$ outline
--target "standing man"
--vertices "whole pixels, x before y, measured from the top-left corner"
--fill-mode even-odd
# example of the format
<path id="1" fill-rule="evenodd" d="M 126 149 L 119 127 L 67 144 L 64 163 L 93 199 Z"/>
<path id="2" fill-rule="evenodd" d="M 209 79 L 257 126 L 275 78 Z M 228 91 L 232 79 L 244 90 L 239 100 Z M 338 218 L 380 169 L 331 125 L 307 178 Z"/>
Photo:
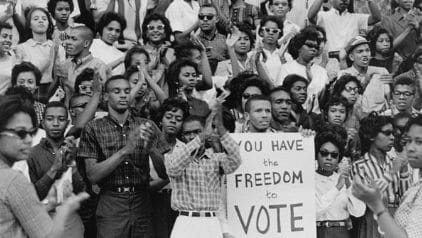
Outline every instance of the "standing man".
<path id="1" fill-rule="evenodd" d="M 196 117 L 186 119 L 183 126 L 183 133 L 186 143 L 174 148 L 172 152 L 165 155 L 165 162 L 167 173 L 169 177 L 173 191 L 171 204 L 173 209 L 180 213 L 175 223 L 171 236 L 173 238 L 223 238 L 223 233 L 219 219 L 216 217 L 216 213 L 219 209 L 221 201 L 221 185 L 222 175 L 232 173 L 239 167 L 241 160 L 238 145 L 230 136 L 223 125 L 222 120 L 221 106 L 220 104 L 214 123 L 222 145 L 226 152 L 215 152 L 212 147 L 208 148 L 206 142 L 211 130 L 211 125 L 214 113 L 213 111 L 206 125 L 200 118 Z"/>
<path id="2" fill-rule="evenodd" d="M 291 115 L 292 108 L 293 102 L 289 92 L 287 89 L 281 86 L 272 89 L 270 93 L 271 104 L 272 118 L 270 125 L 273 130 L 284 132 L 297 132 L 298 128 L 294 120 Z"/>
<path id="3" fill-rule="evenodd" d="M 245 106 L 245 118 L 247 122 L 246 127 L 242 131 L 243 133 L 252 132 L 276 132 L 269 126 L 272 118 L 271 107 L 271 102 L 269 98 L 265 96 L 261 95 L 254 95 L 247 100 Z"/>
<path id="4" fill-rule="evenodd" d="M 97 221 L 98 237 L 125 237 L 152 238 L 151 205 L 149 194 L 149 147 L 162 151 L 166 142 L 157 136 L 162 134 L 152 121 L 134 116 L 129 112 L 130 92 L 130 85 L 127 79 L 121 75 L 116 75 L 107 80 L 105 84 L 105 98 L 108 103 L 108 115 L 100 119 L 90 121 L 82 131 L 79 147 L 79 158 L 85 161 L 87 179 L 93 184 L 98 184 L 101 189 L 96 213 Z"/>

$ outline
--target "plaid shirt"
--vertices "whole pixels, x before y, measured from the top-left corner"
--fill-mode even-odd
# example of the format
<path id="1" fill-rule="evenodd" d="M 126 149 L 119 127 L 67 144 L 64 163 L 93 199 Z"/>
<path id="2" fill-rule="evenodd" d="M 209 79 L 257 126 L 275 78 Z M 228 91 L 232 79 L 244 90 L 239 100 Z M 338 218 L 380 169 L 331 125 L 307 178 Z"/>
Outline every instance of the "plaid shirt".
<path id="1" fill-rule="evenodd" d="M 418 238 L 422 237 L 422 223 L 420 222 L 422 219 L 422 183 L 420 182 L 410 188 L 406 193 L 403 198 L 403 200 L 400 206 L 397 210 L 395 214 L 395 220 L 398 225 L 406 231 L 407 237 L 412 238 Z"/>
<path id="2" fill-rule="evenodd" d="M 47 237 L 51 230 L 53 224 L 44 206 L 39 200 L 33 185 L 26 179 L 22 173 L 14 170 L 4 163 L 4 158 L 0 158 L 0 237 L 27 238 L 25 237 L 43 238 Z"/>
<path id="3" fill-rule="evenodd" d="M 203 155 L 199 157 L 191 155 L 201 147 L 201 142 L 199 137 L 186 144 L 174 148 L 173 152 L 165 154 L 165 162 L 167 173 L 170 179 L 171 185 L 173 190 L 171 199 L 172 209 L 180 211 L 216 211 L 219 209 L 221 197 L 221 179 L 222 177 L 221 168 L 225 174 L 233 173 L 239 167 L 241 160 L 238 144 L 227 134 L 221 137 L 221 143 L 228 153 L 214 153 L 211 149 L 207 149 Z"/>
<path id="4" fill-rule="evenodd" d="M 223 35 L 217 32 L 217 30 L 213 30 L 215 31 L 210 35 L 205 35 L 201 30 L 198 36 L 200 40 L 204 45 L 207 51 L 208 60 L 209 59 L 215 59 L 220 62 L 225 60 L 229 58 L 228 55 L 228 50 L 226 44 L 226 37 Z"/>
<path id="5" fill-rule="evenodd" d="M 150 148 L 155 148 L 159 151 L 164 151 L 168 148 L 165 140 L 161 138 L 161 133 L 157 126 L 151 121 L 129 114 L 128 118 L 123 126 L 109 115 L 103 118 L 89 122 L 82 132 L 79 146 L 78 157 L 82 159 L 95 159 L 99 162 L 106 160 L 125 146 L 130 132 L 134 130 L 138 130 L 140 125 L 148 122 L 152 125 L 153 133 L 151 140 L 148 146 Z M 148 156 L 149 150 L 145 148 L 141 140 L 139 140 L 136 149 L 131 155 L 125 156 L 122 163 L 110 174 L 97 184 L 104 188 L 108 187 L 129 186 L 147 186 L 149 182 L 149 163 Z"/>

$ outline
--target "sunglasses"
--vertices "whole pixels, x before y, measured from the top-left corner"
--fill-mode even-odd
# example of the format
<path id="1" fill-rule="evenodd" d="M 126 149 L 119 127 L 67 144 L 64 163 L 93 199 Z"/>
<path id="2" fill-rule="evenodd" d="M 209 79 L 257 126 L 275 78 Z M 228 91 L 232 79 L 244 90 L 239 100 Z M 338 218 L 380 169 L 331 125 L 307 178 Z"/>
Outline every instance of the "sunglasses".
<path id="1" fill-rule="evenodd" d="M 399 96 L 409 97 L 414 95 L 414 92 L 405 91 L 407 92 L 394 91 L 393 94 L 395 96 L 401 97 Z"/>
<path id="2" fill-rule="evenodd" d="M 381 129 L 380 133 L 381 133 L 388 137 L 389 136 L 390 136 L 394 133 L 392 132 L 394 131 L 390 130 L 383 131 Z"/>
<path id="3" fill-rule="evenodd" d="M 258 95 L 260 94 L 252 94 L 244 93 L 242 96 L 243 98 L 247 100 L 248 99 L 253 96 Z"/>
<path id="4" fill-rule="evenodd" d="M 358 87 L 353 87 L 347 86 L 343 89 L 346 89 L 344 90 L 350 93 L 353 92 L 357 94 L 360 92 L 360 88 Z"/>
<path id="5" fill-rule="evenodd" d="M 214 15 L 205 15 L 202 14 L 198 15 L 198 18 L 201 20 L 212 20 L 214 17 Z"/>
<path id="6" fill-rule="evenodd" d="M 330 155 L 331 158 L 338 159 L 339 157 L 339 153 L 337 152 L 330 152 L 322 150 L 320 150 L 319 153 L 320 153 L 322 157 L 328 157 Z"/>
<path id="7" fill-rule="evenodd" d="M 79 85 L 79 89 L 83 91 L 90 89 L 88 90 L 92 91 L 93 89 L 93 87 L 92 86 L 84 85 Z"/>
<path id="8" fill-rule="evenodd" d="M 280 29 L 276 29 L 272 28 L 262 27 L 262 28 L 266 33 L 273 34 L 277 34 L 281 32 L 281 31 Z"/>
<path id="9" fill-rule="evenodd" d="M 4 129 L 4 130 L 0 132 L 0 135 L 10 136 L 13 137 L 17 137 L 23 140 L 29 135 L 32 137 L 34 137 L 38 130 L 38 128 L 34 128 L 29 130 L 28 131 L 19 129 L 20 130 L 10 129 Z"/>
<path id="10" fill-rule="evenodd" d="M 151 31 L 156 29 L 157 30 L 164 30 L 164 28 L 165 26 L 161 24 L 156 26 L 152 25 L 147 25 L 147 30 Z"/>
<path id="11" fill-rule="evenodd" d="M 317 50 L 319 49 L 319 45 L 318 44 L 308 43 L 310 42 L 305 42 L 305 44 L 303 44 L 310 48 L 313 48 Z"/>

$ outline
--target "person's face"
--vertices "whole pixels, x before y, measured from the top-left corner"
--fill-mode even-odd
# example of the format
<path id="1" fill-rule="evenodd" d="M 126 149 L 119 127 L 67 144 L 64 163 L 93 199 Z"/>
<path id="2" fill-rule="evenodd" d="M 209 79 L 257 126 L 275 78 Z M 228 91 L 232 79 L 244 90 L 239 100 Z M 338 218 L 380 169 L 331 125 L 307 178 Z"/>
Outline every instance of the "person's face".
<path id="1" fill-rule="evenodd" d="M 106 26 L 105 26 L 102 32 L 101 39 L 106 43 L 110 45 L 117 41 L 122 31 L 120 23 L 117 21 L 112 21 Z"/>
<path id="2" fill-rule="evenodd" d="M 339 149 L 334 144 L 330 142 L 325 142 L 320 148 L 317 155 L 318 163 L 319 168 L 323 170 L 328 172 L 332 172 L 336 170 L 338 166 L 339 158 Z"/>
<path id="3" fill-rule="evenodd" d="M 147 26 L 147 37 L 149 41 L 154 42 L 159 42 L 165 39 L 166 35 L 165 34 L 165 27 L 164 23 L 160 20 L 153 20 L 152 22 L 151 20 Z"/>
<path id="4" fill-rule="evenodd" d="M 376 51 L 382 54 L 387 54 L 390 52 L 391 48 L 391 42 L 389 37 L 388 34 L 384 33 L 378 36 L 376 43 Z"/>
<path id="5" fill-rule="evenodd" d="M 394 121 L 394 130 L 395 144 L 395 148 L 400 150 L 405 147 L 406 142 L 406 138 L 403 134 L 405 130 L 405 127 L 410 118 L 406 117 L 401 117 L 403 118 L 399 118 Z"/>
<path id="6" fill-rule="evenodd" d="M 33 94 L 34 94 L 36 89 L 37 89 L 36 80 L 35 74 L 31 71 L 27 71 L 29 72 L 23 72 L 19 73 L 17 77 L 16 84 L 18 86 L 22 86 L 28 89 Z"/>
<path id="7" fill-rule="evenodd" d="M 131 66 L 135 66 L 139 65 L 144 66 L 149 64 L 148 59 L 146 55 L 142 53 L 135 53 L 137 54 L 133 54 L 131 58 Z"/>
<path id="8" fill-rule="evenodd" d="M 82 81 L 79 86 L 79 93 L 83 95 L 92 96 L 93 94 L 93 81 L 91 80 L 89 81 Z"/>
<path id="9" fill-rule="evenodd" d="M 415 97 L 414 95 L 415 93 L 414 87 L 413 87 L 409 85 L 397 85 L 394 87 L 393 96 L 393 100 L 394 104 L 399 111 L 404 111 L 411 110 Z"/>
<path id="10" fill-rule="evenodd" d="M 288 0 L 274 0 L 272 5 L 270 5 L 270 9 L 272 13 L 276 16 L 285 17 L 290 10 L 288 3 Z"/>
<path id="11" fill-rule="evenodd" d="M 22 139 L 15 133 L 13 131 L 30 131 L 34 130 L 34 126 L 32 123 L 31 117 L 27 114 L 22 112 L 19 112 L 12 116 L 9 121 L 5 127 L 5 131 L 0 133 L 0 153 L 8 160 L 13 163 L 17 161 L 24 160 L 28 159 L 30 152 L 32 141 L 32 136 L 28 134 L 25 138 Z M 8 129 L 13 130 L 8 132 Z"/>
<path id="12" fill-rule="evenodd" d="M 55 8 L 55 14 L 54 19 L 63 23 L 67 23 L 68 20 L 71 12 L 71 9 L 69 3 L 64 1 L 58 1 Z"/>
<path id="13" fill-rule="evenodd" d="M 407 153 L 407 157 L 409 161 L 409 164 L 414 168 L 422 168 L 422 127 L 418 125 L 412 125 L 407 133 L 406 141 L 406 145 L 405 148 Z"/>
<path id="14" fill-rule="evenodd" d="M 178 135 L 181 129 L 183 121 L 183 112 L 181 109 L 177 108 L 173 108 L 171 111 L 167 111 L 165 112 L 161 121 L 162 130 L 165 134 L 170 135 Z"/>
<path id="15" fill-rule="evenodd" d="M 307 86 L 304 82 L 300 81 L 298 81 L 293 84 L 291 89 L 290 91 L 292 100 L 298 104 L 302 104 L 306 101 L 307 95 Z"/>
<path id="16" fill-rule="evenodd" d="M 66 41 L 66 53 L 71 56 L 76 56 L 80 54 L 85 48 L 89 46 L 89 41 L 84 39 L 84 38 L 81 33 L 76 30 L 72 29 L 69 33 L 68 39 Z"/>
<path id="17" fill-rule="evenodd" d="M 129 77 L 129 81 L 131 88 L 133 88 L 139 83 L 142 85 L 137 94 L 137 97 L 141 97 L 144 96 L 144 95 L 147 90 L 148 86 L 145 80 L 146 79 L 139 78 L 139 74 L 136 72 Z M 142 80 L 142 82 L 140 82 L 138 81 Z"/>
<path id="18" fill-rule="evenodd" d="M 46 33 L 49 25 L 48 18 L 48 17 L 44 12 L 40 10 L 37 10 L 33 12 L 30 19 L 30 26 L 31 30 L 35 33 L 40 34 Z"/>
<path id="19" fill-rule="evenodd" d="M 343 124 L 346 119 L 346 109 L 344 105 L 340 104 L 336 105 L 333 105 L 328 108 L 327 115 L 327 121 L 332 124 L 341 125 Z"/>
<path id="20" fill-rule="evenodd" d="M 351 81 L 347 83 L 341 93 L 341 96 L 345 98 L 348 101 L 349 105 L 354 105 L 359 95 L 359 89 L 357 83 L 353 81 Z"/>
<path id="21" fill-rule="evenodd" d="M 52 107 L 46 109 L 45 116 L 42 123 L 44 128 L 46 132 L 47 137 L 53 140 L 59 140 L 64 138 L 64 134 L 67 126 L 68 124 L 68 120 L 67 116 L 66 109 L 59 107 Z"/>
<path id="22" fill-rule="evenodd" d="M 183 139 L 185 143 L 187 143 L 191 141 L 197 136 L 201 133 L 203 132 L 204 128 L 200 122 L 198 121 L 189 121 L 191 122 L 187 122 L 183 123 L 182 135 L 182 139 Z"/>
<path id="23" fill-rule="evenodd" d="M 310 40 L 306 40 L 304 45 L 299 49 L 299 57 L 303 59 L 306 62 L 310 62 L 313 58 L 317 56 L 319 48 L 319 44 L 315 41 Z"/>
<path id="24" fill-rule="evenodd" d="M 373 140 L 373 145 L 374 143 L 375 147 L 382 151 L 386 152 L 390 151 L 394 144 L 393 127 L 391 124 L 387 124 L 381 128 L 381 130 Z"/>
<path id="25" fill-rule="evenodd" d="M 252 127 L 256 130 L 262 132 L 266 131 L 269 128 L 271 119 L 271 104 L 269 101 L 263 100 L 255 100 L 250 103 L 250 111 L 245 113 L 247 119 Z"/>
<path id="26" fill-rule="evenodd" d="M 275 22 L 271 21 L 267 21 L 263 27 L 262 28 L 262 32 L 263 42 L 269 44 L 276 44 L 279 37 L 282 33 L 278 26 Z"/>
<path id="27" fill-rule="evenodd" d="M 199 26 L 201 30 L 207 32 L 212 31 L 216 28 L 217 18 L 217 14 L 216 10 L 212 7 L 204 7 L 202 8 L 201 8 L 198 16 L 199 20 Z"/>
<path id="28" fill-rule="evenodd" d="M 86 95 L 82 96 L 80 96 L 76 98 L 71 101 L 70 108 L 69 112 L 72 118 L 72 121 L 73 123 L 77 121 L 84 110 L 90 99 L 90 97 Z"/>
<path id="29" fill-rule="evenodd" d="M 123 79 L 119 79 L 110 82 L 107 89 L 107 93 L 105 95 L 108 102 L 108 107 L 119 113 L 123 113 L 124 112 L 129 108 L 130 96 L 130 85 L 128 81 Z"/>
<path id="30" fill-rule="evenodd" d="M 181 68 L 179 75 L 179 80 L 182 86 L 185 86 L 186 89 L 190 89 L 190 90 L 194 89 L 197 83 L 197 73 L 194 67 L 189 66 L 185 66 Z"/>
<path id="31" fill-rule="evenodd" d="M 345 10 L 346 10 L 349 5 L 349 0 L 332 0 L 331 3 L 332 1 L 332 6 L 336 9 L 341 12 Z"/>
<path id="32" fill-rule="evenodd" d="M 191 61 L 199 65 L 201 64 L 201 58 L 202 60 L 201 54 L 202 53 L 198 50 L 195 49 L 191 51 L 191 55 L 189 59 Z"/>
<path id="33" fill-rule="evenodd" d="M 249 98 L 255 95 L 262 95 L 262 92 L 258 87 L 252 86 L 248 87 L 247 87 L 242 94 L 241 105 L 242 110 L 244 111 L 246 102 Z"/>
<path id="34" fill-rule="evenodd" d="M 0 53 L 9 52 L 11 49 L 12 42 L 13 36 L 12 29 L 10 29 L 2 28 L 0 32 Z"/>
<path id="35" fill-rule="evenodd" d="M 400 7 L 408 11 L 409 10 L 413 7 L 414 3 L 414 0 L 398 0 L 396 1 Z"/>
<path id="36" fill-rule="evenodd" d="M 349 56 L 351 60 L 353 63 L 354 64 L 361 67 L 366 67 L 369 65 L 370 53 L 371 55 L 370 49 L 368 44 L 362 44 L 353 49 Z"/>
<path id="37" fill-rule="evenodd" d="M 319 44 L 318 55 L 321 55 L 323 53 L 326 43 L 326 39 L 323 33 L 319 31 L 318 32 L 319 36 L 318 37 L 318 41 L 320 42 Z"/>
<path id="38" fill-rule="evenodd" d="M 234 47 L 235 52 L 239 54 L 245 54 L 249 52 L 250 51 L 251 43 L 249 36 L 245 33 L 244 32 L 240 32 L 240 34 L 239 38 L 235 44 Z"/>
<path id="39" fill-rule="evenodd" d="M 273 121 L 274 120 L 281 122 L 288 121 L 291 112 L 292 100 L 289 93 L 280 90 L 280 91 L 273 92 L 270 97 L 271 99 L 271 105 Z"/>

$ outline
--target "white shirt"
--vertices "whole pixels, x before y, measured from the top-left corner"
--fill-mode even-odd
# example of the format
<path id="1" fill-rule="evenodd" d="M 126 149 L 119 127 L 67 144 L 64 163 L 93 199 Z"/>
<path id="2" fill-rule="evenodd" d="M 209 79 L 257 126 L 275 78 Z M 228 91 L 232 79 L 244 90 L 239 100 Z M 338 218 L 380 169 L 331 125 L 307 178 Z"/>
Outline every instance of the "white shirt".
<path id="1" fill-rule="evenodd" d="M 267 58 L 266 62 L 264 63 L 264 67 L 268 75 L 274 84 L 275 82 L 276 84 L 277 77 L 280 73 L 280 71 L 282 64 L 280 58 L 280 54 L 281 54 L 279 49 L 277 49 L 272 52 L 268 51 L 270 50 L 263 49 L 264 53 L 266 54 Z M 260 60 L 262 61 L 262 54 Z"/>
<path id="2" fill-rule="evenodd" d="M 99 39 L 94 39 L 92 44 L 90 48 L 90 51 L 93 56 L 93 57 L 101 59 L 107 65 L 118 59 L 124 55 L 124 53 L 112 46 L 105 43 L 103 40 Z M 112 70 L 112 75 L 115 75 L 124 74 L 125 70 L 124 65 L 125 64 L 121 63 Z"/>
<path id="3" fill-rule="evenodd" d="M 7 56 L 3 59 L 0 59 L 0 95 L 2 95 L 6 92 L 7 88 L 11 86 L 11 75 L 12 69 L 14 65 L 14 60 L 12 56 Z"/>
<path id="4" fill-rule="evenodd" d="M 328 51 L 336 51 L 343 50 L 349 41 L 354 37 L 358 35 L 360 30 L 366 30 L 368 26 L 368 21 L 369 15 L 367 14 L 350 13 L 346 11 L 340 15 L 336 9 L 332 8 L 328 11 L 319 11 L 317 18 L 317 25 L 324 27 L 327 37 L 327 43 Z"/>
<path id="5" fill-rule="evenodd" d="M 312 80 L 308 86 L 307 93 L 307 98 L 303 106 L 306 111 L 312 107 L 312 111 L 320 115 L 320 109 L 318 101 L 318 96 L 323 90 L 329 82 L 328 75 L 326 69 L 314 63 L 311 67 Z M 300 64 L 295 60 L 282 65 L 279 76 L 277 77 L 276 86 L 282 85 L 286 76 L 292 74 L 296 74 L 301 76 L 307 78 L 306 70 L 306 66 Z"/>
<path id="6" fill-rule="evenodd" d="M 316 181 L 316 217 L 317 221 L 335 221 L 344 220 L 348 219 L 350 215 L 357 217 L 363 216 L 365 212 L 366 207 L 364 203 L 352 195 L 350 186 L 347 190 L 345 186 L 339 191 L 336 187 L 339 175 L 334 172 L 333 175 L 327 177 L 316 173 L 315 177 Z"/>
<path id="7" fill-rule="evenodd" d="M 197 1 L 192 0 L 192 6 L 188 3 L 183 0 L 174 0 L 169 6 L 166 11 L 165 14 L 169 21 L 173 32 L 178 31 L 182 32 L 188 29 L 194 25 L 197 21 L 200 7 Z"/>

